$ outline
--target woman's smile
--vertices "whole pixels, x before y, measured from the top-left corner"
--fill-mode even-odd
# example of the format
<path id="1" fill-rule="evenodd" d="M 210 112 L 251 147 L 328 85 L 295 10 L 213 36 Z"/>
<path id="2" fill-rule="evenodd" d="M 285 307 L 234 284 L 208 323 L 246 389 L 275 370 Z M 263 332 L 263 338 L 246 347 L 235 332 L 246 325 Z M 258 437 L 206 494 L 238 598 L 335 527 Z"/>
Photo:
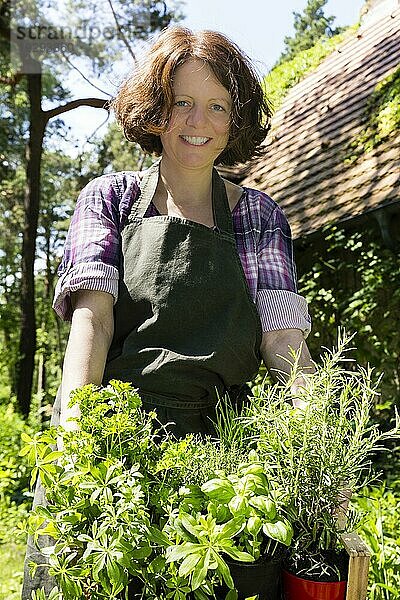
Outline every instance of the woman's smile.
<path id="1" fill-rule="evenodd" d="M 190 145 L 195 146 L 203 146 L 207 144 L 212 138 L 206 137 L 202 137 L 186 136 L 182 135 L 180 136 L 179 136 L 182 140 Z"/>

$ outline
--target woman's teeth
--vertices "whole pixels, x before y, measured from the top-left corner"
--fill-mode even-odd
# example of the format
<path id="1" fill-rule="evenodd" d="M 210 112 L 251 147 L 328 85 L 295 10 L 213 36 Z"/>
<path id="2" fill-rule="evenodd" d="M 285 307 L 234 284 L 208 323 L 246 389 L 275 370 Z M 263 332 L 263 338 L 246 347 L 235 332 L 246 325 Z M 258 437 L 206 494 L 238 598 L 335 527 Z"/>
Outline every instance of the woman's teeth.
<path id="1" fill-rule="evenodd" d="M 185 141 L 193 145 L 199 146 L 204 144 L 211 138 L 205 137 L 197 137 L 185 136 L 181 136 Z"/>

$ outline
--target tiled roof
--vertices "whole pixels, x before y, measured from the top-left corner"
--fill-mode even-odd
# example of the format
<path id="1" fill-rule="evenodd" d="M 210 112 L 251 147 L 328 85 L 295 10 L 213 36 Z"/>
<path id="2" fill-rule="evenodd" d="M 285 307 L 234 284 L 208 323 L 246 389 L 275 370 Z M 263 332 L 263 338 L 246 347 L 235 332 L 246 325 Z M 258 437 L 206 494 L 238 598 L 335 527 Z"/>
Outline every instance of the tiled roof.
<path id="1" fill-rule="evenodd" d="M 345 164 L 344 159 L 350 144 L 365 128 L 365 111 L 368 99 L 377 84 L 400 64 L 400 9 L 372 24 L 361 28 L 351 38 L 346 40 L 313 71 L 290 91 L 281 107 L 274 116 L 271 132 L 266 140 L 266 155 L 254 161 L 240 184 L 265 191 L 280 204 L 289 219 L 294 237 L 304 236 L 317 230 L 332 221 L 343 221 L 380 207 L 400 201 L 400 132 L 394 132 L 389 139 L 372 150 L 363 154 L 352 164 Z"/>

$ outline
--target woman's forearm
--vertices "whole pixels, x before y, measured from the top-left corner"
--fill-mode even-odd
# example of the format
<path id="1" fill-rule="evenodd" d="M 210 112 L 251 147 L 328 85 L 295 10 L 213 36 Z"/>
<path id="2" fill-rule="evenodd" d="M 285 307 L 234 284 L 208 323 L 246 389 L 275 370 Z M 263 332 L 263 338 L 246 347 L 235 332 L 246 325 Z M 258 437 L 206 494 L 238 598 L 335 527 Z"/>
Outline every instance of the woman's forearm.
<path id="1" fill-rule="evenodd" d="M 297 329 L 287 329 L 268 332 L 263 333 L 261 348 L 261 353 L 265 364 L 267 368 L 274 380 L 279 380 L 279 378 L 288 378 L 291 371 L 291 363 L 293 363 L 293 356 L 291 356 L 291 349 L 297 353 L 301 347 L 298 364 L 304 374 L 315 372 L 315 367 L 303 335 L 301 331 Z M 293 405 L 302 404 L 301 400 L 296 399 L 296 393 L 305 383 L 305 377 L 300 373 L 293 383 L 291 389 L 293 396 Z"/>
<path id="2" fill-rule="evenodd" d="M 112 298 L 109 294 L 88 291 L 77 293 L 74 304 L 74 309 L 70 333 L 64 360 L 61 395 L 61 409 L 60 424 L 67 429 L 73 429 L 77 427 L 76 423 L 68 420 L 79 418 L 78 406 L 68 407 L 71 392 L 81 386 L 91 383 L 99 385 L 102 381 L 106 359 L 113 333 Z"/>

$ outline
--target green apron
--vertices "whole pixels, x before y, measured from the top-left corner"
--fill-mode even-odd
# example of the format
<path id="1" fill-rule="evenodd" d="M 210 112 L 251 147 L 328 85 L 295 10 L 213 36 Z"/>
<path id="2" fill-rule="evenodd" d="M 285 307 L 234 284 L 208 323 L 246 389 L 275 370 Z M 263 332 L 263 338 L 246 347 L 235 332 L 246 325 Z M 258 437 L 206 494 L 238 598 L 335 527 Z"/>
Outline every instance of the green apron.
<path id="1" fill-rule="evenodd" d="M 234 399 L 241 387 L 255 375 L 260 365 L 261 324 L 257 310 L 251 296 L 236 247 L 231 213 L 223 181 L 214 168 L 212 184 L 212 201 L 215 227 L 211 228 L 184 218 L 164 215 L 144 217 L 158 185 L 160 160 L 143 174 L 140 196 L 133 206 L 126 226 L 122 232 L 122 246 L 118 300 L 115 306 L 115 332 L 108 355 L 103 384 L 114 378 L 132 382 L 138 389 L 146 409 L 155 408 L 161 423 L 176 423 L 169 428 L 178 437 L 193 432 L 213 434 L 212 421 L 218 398 L 228 393 Z"/>
<path id="2" fill-rule="evenodd" d="M 167 216 L 143 218 L 158 185 L 159 165 L 157 161 L 143 176 L 139 200 L 134 203 L 127 225 L 123 231 L 119 297 L 115 307 L 115 333 L 108 356 L 103 383 L 113 378 L 132 382 L 139 390 L 146 409 L 156 408 L 159 420 L 168 425 L 172 433 L 179 438 L 190 432 L 214 435 L 213 425 L 217 396 L 228 393 L 232 401 L 240 401 L 241 391 L 258 370 L 260 362 L 261 326 L 256 307 L 251 297 L 236 247 L 230 210 L 223 181 L 214 169 L 212 199 L 215 225 L 213 229 L 186 219 Z M 49 560 L 34 546 L 31 537 L 28 541 L 22 600 L 30 600 L 32 591 L 43 585 L 48 593 L 55 583 L 45 566 L 38 568 L 34 577 L 30 577 L 27 566 L 31 560 L 39 565 Z M 44 489 L 39 482 L 36 489 L 34 505 L 45 505 Z M 140 598 L 141 582 L 132 582 L 129 588 L 129 598 Z M 58 392 L 53 412 L 52 425 L 59 424 L 60 396 Z M 51 545 L 51 538 L 42 535 L 41 546 Z"/>

